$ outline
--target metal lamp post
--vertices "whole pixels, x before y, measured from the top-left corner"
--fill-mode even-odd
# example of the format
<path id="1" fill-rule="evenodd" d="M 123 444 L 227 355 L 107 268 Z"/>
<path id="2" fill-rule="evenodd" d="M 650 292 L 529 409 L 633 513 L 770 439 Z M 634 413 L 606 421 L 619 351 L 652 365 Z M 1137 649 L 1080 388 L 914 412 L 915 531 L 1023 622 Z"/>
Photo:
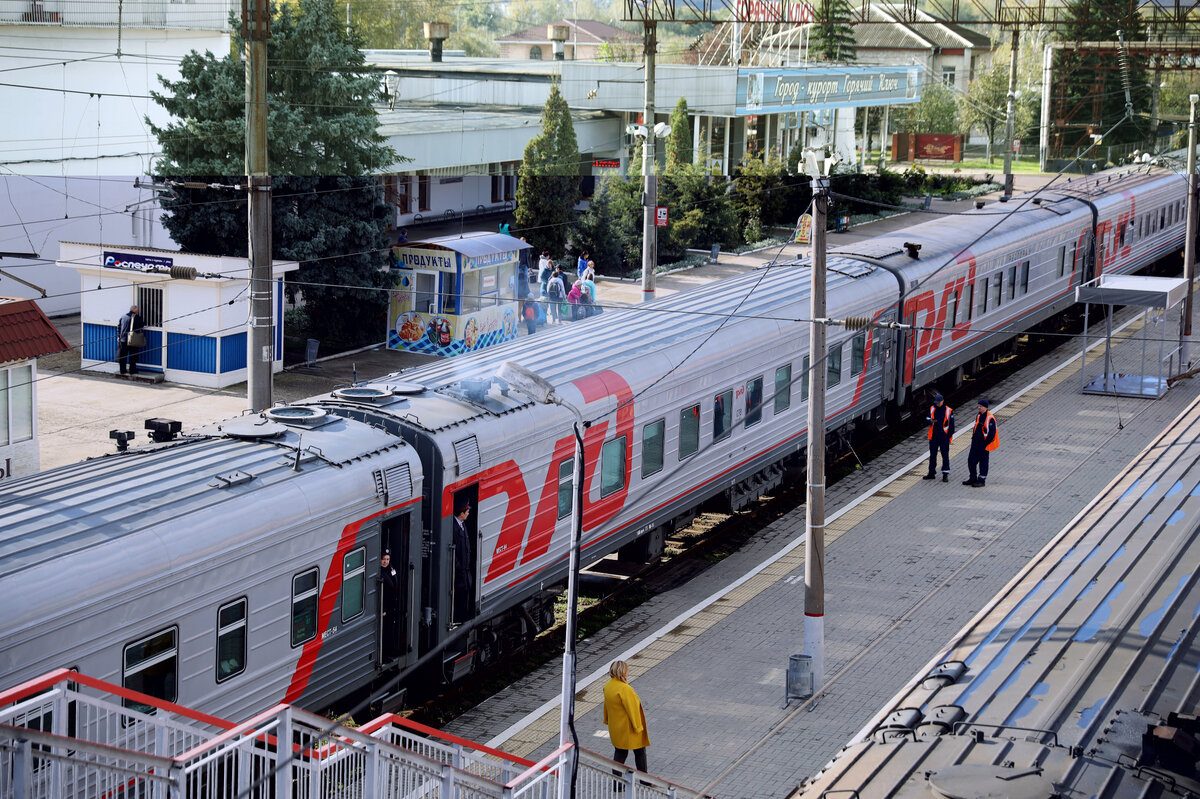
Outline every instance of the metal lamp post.
<path id="1" fill-rule="evenodd" d="M 561 799 L 573 794 L 571 787 L 578 758 L 578 742 L 573 736 L 576 675 L 576 639 L 579 561 L 582 537 L 583 503 L 583 467 L 584 461 L 583 430 L 586 424 L 579 409 L 562 398 L 548 381 L 530 370 L 512 361 L 505 361 L 499 368 L 497 376 L 511 387 L 525 394 L 539 404 L 555 404 L 570 410 L 577 418 L 574 426 L 575 444 L 572 515 L 572 539 L 570 553 L 568 579 L 568 601 L 563 664 L 560 727 L 560 745 L 573 740 L 575 744 L 568 773 L 561 775 L 559 794 Z"/>
<path id="2" fill-rule="evenodd" d="M 1190 346 L 1191 342 L 1193 286 L 1195 275 L 1196 243 L 1198 221 L 1197 194 L 1200 189 L 1197 182 L 1196 161 L 1196 113 L 1200 95 L 1189 94 L 1190 110 L 1187 161 L 1186 159 L 1187 197 L 1185 232 L 1184 275 L 1187 280 L 1187 292 L 1183 308 L 1181 338 L 1181 370 L 1190 368 L 1191 362 Z"/>

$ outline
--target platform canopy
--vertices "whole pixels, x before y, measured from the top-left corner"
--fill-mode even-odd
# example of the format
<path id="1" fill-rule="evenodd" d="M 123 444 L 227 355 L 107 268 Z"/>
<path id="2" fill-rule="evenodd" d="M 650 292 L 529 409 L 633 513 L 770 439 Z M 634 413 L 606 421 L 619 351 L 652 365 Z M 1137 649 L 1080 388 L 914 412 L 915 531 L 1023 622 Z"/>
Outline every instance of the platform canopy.
<path id="1" fill-rule="evenodd" d="M 1170 308 L 1181 302 L 1187 294 L 1187 281 L 1183 278 L 1156 277 L 1132 275 L 1103 275 L 1076 288 L 1076 300 L 1080 302 L 1110 305 L 1131 305 L 1152 308 Z"/>

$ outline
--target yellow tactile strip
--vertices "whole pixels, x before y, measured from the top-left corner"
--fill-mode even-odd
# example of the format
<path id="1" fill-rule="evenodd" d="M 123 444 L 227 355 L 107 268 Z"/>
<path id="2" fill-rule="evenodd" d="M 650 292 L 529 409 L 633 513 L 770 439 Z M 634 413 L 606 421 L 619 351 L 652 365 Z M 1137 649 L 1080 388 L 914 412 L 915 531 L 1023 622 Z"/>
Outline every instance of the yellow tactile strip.
<path id="1" fill-rule="evenodd" d="M 629 658 L 630 682 L 655 667 L 746 603 L 804 564 L 805 545 L 802 543 L 712 603 Z M 918 483 L 926 468 L 923 462 L 919 468 L 892 481 L 888 485 L 826 525 L 825 543 L 827 547 L 889 503 L 894 498 Z M 517 756 L 528 757 L 558 736 L 561 711 L 555 707 L 499 745 L 503 750 Z M 993 413 L 999 422 L 1009 420 L 1070 377 L 1079 374 L 1078 369 L 1062 368 Z M 603 702 L 602 680 L 576 693 L 576 719 L 600 706 Z M 970 436 L 959 434 L 951 447 L 952 454 L 959 454 L 969 447 Z M 1138 320 L 1113 337 L 1115 342 L 1131 336 L 1142 326 Z"/>

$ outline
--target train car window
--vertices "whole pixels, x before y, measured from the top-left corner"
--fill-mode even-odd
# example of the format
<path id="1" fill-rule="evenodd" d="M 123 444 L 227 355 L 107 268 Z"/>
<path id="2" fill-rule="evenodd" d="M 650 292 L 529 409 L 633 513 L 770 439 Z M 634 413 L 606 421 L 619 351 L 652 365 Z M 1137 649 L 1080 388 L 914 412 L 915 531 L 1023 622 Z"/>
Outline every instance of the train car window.
<path id="1" fill-rule="evenodd" d="M 745 426 L 750 427 L 760 422 L 762 418 L 763 390 L 764 381 L 763 377 L 759 376 L 747 382 Z"/>
<path id="2" fill-rule="evenodd" d="M 1003 297 L 1003 272 L 998 272 L 993 275 L 992 284 L 992 292 L 991 305 L 994 310 L 1001 306 Z"/>
<path id="3" fill-rule="evenodd" d="M 974 295 L 974 283 L 972 282 L 965 287 L 965 300 L 964 305 L 965 317 L 964 321 L 970 321 L 973 317 Z"/>
<path id="4" fill-rule="evenodd" d="M 713 440 L 717 441 L 728 437 L 731 432 L 733 391 L 729 390 L 718 394 L 714 397 L 713 416 Z"/>
<path id="5" fill-rule="evenodd" d="M 643 430 L 641 476 L 645 478 L 662 470 L 664 462 L 665 420 L 661 419 L 644 426 Z"/>
<path id="6" fill-rule="evenodd" d="M 341 617 L 343 622 L 356 618 L 364 613 L 365 605 L 366 573 L 366 548 L 359 548 L 346 554 L 343 559 L 343 575 L 341 595 Z"/>
<path id="7" fill-rule="evenodd" d="M 177 701 L 178 667 L 177 629 L 173 627 L 155 633 L 125 646 L 123 653 L 123 675 L 122 684 L 124 688 L 170 702 Z M 152 706 L 129 699 L 122 699 L 123 706 L 143 713 L 155 712 Z"/>
<path id="8" fill-rule="evenodd" d="M 314 568 L 293 576 L 292 590 L 291 629 L 291 646 L 295 647 L 315 638 L 317 631 L 317 621 L 319 570 Z"/>
<path id="9" fill-rule="evenodd" d="M 810 382 L 809 378 L 811 371 L 810 356 L 804 356 L 802 363 L 801 391 L 802 401 L 807 401 L 809 397 L 809 392 Z"/>
<path id="10" fill-rule="evenodd" d="M 1019 267 L 1019 282 L 1021 294 L 1025 294 L 1028 293 L 1029 285 L 1029 279 L 1030 261 L 1026 260 L 1021 263 Z"/>
<path id="11" fill-rule="evenodd" d="M 957 320 L 959 304 L 958 300 L 959 298 L 958 291 L 956 290 L 951 292 L 947 300 L 946 316 L 945 318 L 947 327 L 953 327 Z"/>
<path id="12" fill-rule="evenodd" d="M 695 405 L 683 409 L 680 413 L 679 456 L 681 460 L 696 453 L 699 445 L 699 427 L 700 405 Z"/>
<path id="13" fill-rule="evenodd" d="M 852 339 L 851 366 L 851 376 L 861 374 L 864 368 L 866 337 L 865 333 L 860 333 Z M 953 320 L 953 315 L 951 314 L 949 319 Z"/>
<path id="14" fill-rule="evenodd" d="M 777 368 L 775 375 L 774 402 L 774 413 L 778 414 L 790 407 L 791 376 L 791 364 Z"/>
<path id="15" fill-rule="evenodd" d="M 247 633 L 247 600 L 242 598 L 218 608 L 216 659 L 216 681 L 221 682 L 245 671 L 248 648 Z"/>
<path id="16" fill-rule="evenodd" d="M 1064 246 L 1057 249 L 1057 277 L 1061 278 L 1065 276 L 1066 266 L 1066 247 Z"/>
<path id="17" fill-rule="evenodd" d="M 603 443 L 601 454 L 601 485 L 600 492 L 602 498 L 622 490 L 626 483 L 625 464 L 627 441 L 625 435 Z"/>
<path id="18" fill-rule="evenodd" d="M 558 485 L 557 518 L 561 520 L 571 514 L 573 501 L 574 458 L 560 462 L 559 468 Z"/>
<path id="19" fill-rule="evenodd" d="M 1010 266 L 1007 271 L 1007 300 L 1013 300 L 1016 294 L 1017 280 L 1017 266 Z"/>
<path id="20" fill-rule="evenodd" d="M 839 345 L 829 350 L 827 357 L 827 386 L 832 387 L 838 385 L 841 379 L 842 363 L 842 346 Z"/>
<path id="21" fill-rule="evenodd" d="M 983 277 L 980 282 L 980 313 L 983 314 L 988 311 L 989 287 L 989 277 Z"/>

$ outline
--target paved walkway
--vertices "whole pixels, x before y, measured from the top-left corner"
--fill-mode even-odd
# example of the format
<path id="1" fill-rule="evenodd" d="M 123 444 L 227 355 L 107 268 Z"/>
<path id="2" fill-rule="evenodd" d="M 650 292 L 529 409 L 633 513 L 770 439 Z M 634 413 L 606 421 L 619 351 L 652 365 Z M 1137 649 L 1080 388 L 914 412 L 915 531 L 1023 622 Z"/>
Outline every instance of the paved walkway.
<path id="1" fill-rule="evenodd" d="M 1040 363 L 1008 378 L 992 394 L 1002 441 L 992 460 L 991 478 L 985 489 L 964 488 L 967 435 L 952 445 L 952 484 L 922 481 L 928 444 L 917 435 L 828 490 L 826 573 L 826 683 L 816 700 L 781 708 L 787 656 L 803 651 L 804 508 L 775 521 L 738 552 L 679 588 L 657 596 L 579 646 L 577 726 L 583 746 L 605 753 L 609 746 L 599 707 L 607 664 L 618 657 L 631 661 L 631 680 L 647 709 L 651 737 L 650 768 L 657 776 L 722 797 L 782 797 L 828 761 L 913 675 L 924 671 L 941 647 L 1197 394 L 1196 381 L 1184 381 L 1158 401 L 1080 395 L 1077 344 L 1073 339 Z M 518 682 L 447 726 L 453 733 L 522 755 L 544 755 L 557 740 L 560 675 L 557 661 Z M 974 402 L 959 401 L 959 429 L 971 424 Z"/>

